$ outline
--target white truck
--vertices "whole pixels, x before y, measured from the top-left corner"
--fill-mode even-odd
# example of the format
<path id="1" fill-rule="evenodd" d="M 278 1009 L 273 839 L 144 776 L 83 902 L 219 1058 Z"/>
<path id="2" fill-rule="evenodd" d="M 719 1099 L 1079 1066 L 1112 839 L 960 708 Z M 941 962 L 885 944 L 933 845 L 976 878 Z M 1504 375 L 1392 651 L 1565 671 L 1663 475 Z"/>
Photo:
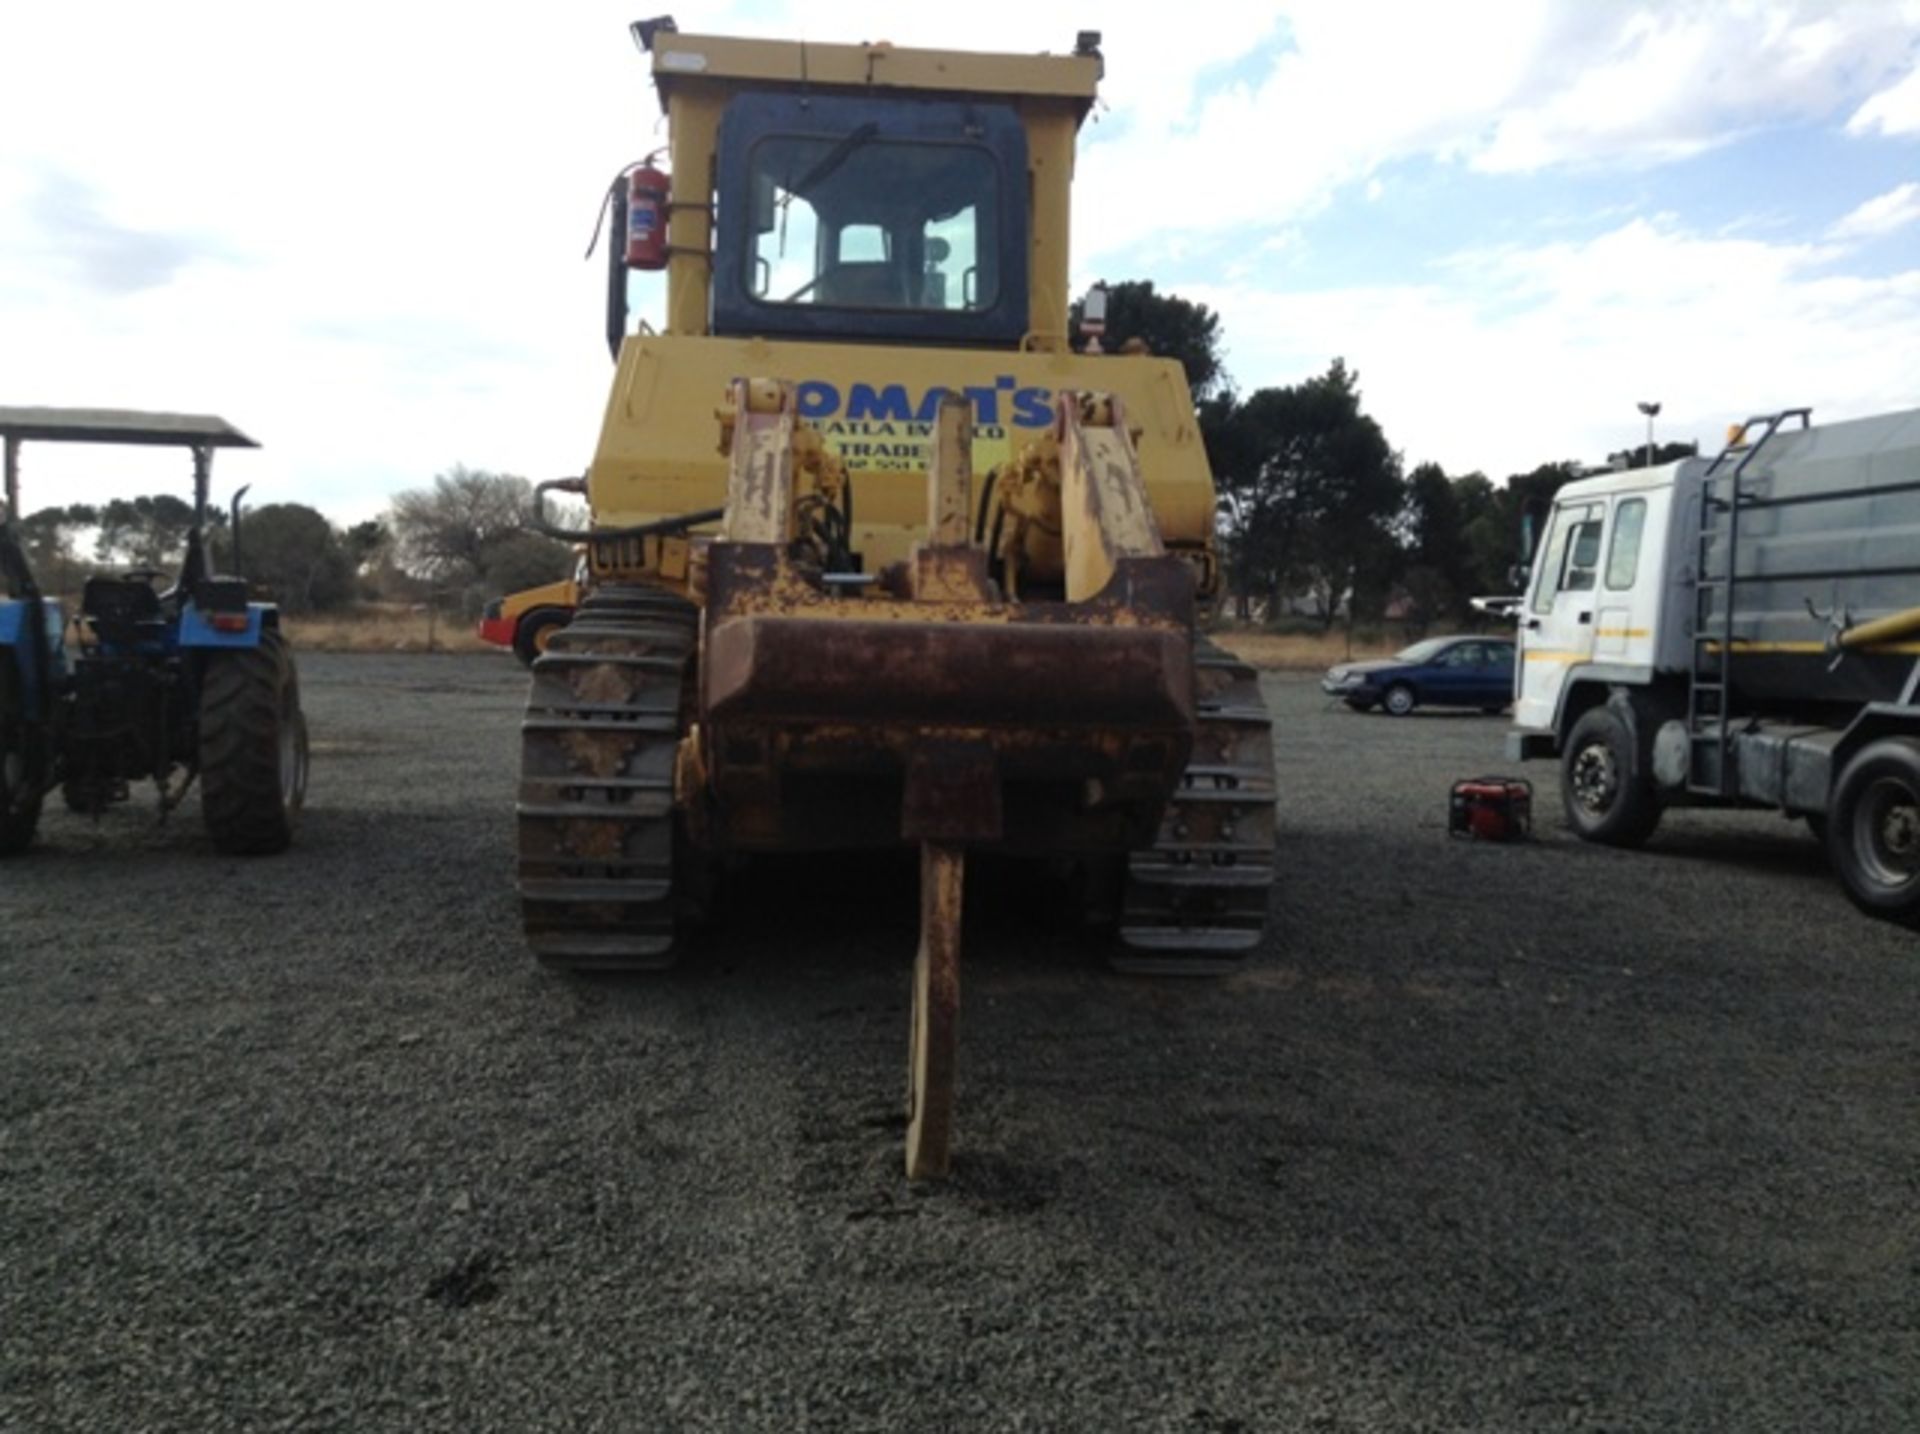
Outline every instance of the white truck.
<path id="1" fill-rule="evenodd" d="M 1834 870 L 1857 905 L 1876 916 L 1920 926 L 1920 409 L 1815 427 L 1806 408 L 1751 418 L 1718 456 L 1572 481 L 1556 494 L 1517 615 L 1520 645 L 1509 759 L 1558 757 L 1566 820 L 1584 839 L 1629 848 L 1648 840 L 1669 805 L 1715 805 L 1773 809 L 1804 817 L 1823 838 Z"/>

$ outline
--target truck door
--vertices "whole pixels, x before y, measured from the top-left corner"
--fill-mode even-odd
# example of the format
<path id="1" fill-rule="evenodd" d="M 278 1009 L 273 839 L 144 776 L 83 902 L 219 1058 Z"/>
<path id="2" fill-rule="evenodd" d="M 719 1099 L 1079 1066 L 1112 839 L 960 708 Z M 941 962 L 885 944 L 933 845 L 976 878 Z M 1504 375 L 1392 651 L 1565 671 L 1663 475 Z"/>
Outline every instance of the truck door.
<path id="1" fill-rule="evenodd" d="M 1592 661 L 1594 651 L 1596 602 L 1607 502 L 1599 498 L 1557 504 L 1536 568 L 1521 622 L 1521 676 L 1515 711 L 1515 726 L 1543 730 L 1552 729 L 1560 695 L 1570 668 Z"/>

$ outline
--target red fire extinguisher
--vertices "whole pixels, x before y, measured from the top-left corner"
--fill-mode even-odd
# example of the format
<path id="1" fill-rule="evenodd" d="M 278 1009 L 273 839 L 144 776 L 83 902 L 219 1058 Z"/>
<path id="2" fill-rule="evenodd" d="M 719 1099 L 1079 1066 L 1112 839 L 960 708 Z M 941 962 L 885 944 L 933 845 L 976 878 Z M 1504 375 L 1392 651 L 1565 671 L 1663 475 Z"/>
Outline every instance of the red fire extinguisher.
<path id="1" fill-rule="evenodd" d="M 654 157 L 650 156 L 627 174 L 627 225 L 625 259 L 628 268 L 640 270 L 661 270 L 668 265 L 667 223 L 669 210 L 670 177 L 654 166 Z"/>

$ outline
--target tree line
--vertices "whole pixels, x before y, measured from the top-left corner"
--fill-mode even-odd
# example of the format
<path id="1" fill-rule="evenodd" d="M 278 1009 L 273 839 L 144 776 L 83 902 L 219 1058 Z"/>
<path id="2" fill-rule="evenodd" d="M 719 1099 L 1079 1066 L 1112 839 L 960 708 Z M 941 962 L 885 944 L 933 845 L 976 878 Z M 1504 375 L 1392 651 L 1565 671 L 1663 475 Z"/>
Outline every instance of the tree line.
<path id="1" fill-rule="evenodd" d="M 305 503 L 275 503 L 244 511 L 239 532 L 239 566 L 257 589 L 293 614 L 325 613 L 372 601 L 436 601 L 469 615 L 491 596 L 553 581 L 569 573 L 574 558 L 568 546 L 522 527 L 532 486 L 525 478 L 456 466 L 423 488 L 398 494 L 385 516 L 342 527 Z M 190 502 L 165 493 L 92 504 L 79 503 L 41 508 L 21 518 L 19 526 L 30 560 L 48 590 L 72 595 L 91 575 L 142 569 L 172 571 L 183 555 L 193 516 Z M 225 510 L 209 509 L 206 537 L 214 569 L 225 572 L 236 564 L 233 537 Z"/>
<path id="2" fill-rule="evenodd" d="M 1217 487 L 1217 529 L 1231 612 L 1243 620 L 1398 621 L 1415 628 L 1470 620 L 1469 598 L 1510 591 L 1527 515 L 1542 515 L 1558 487 L 1583 470 L 1571 461 L 1546 462 L 1497 486 L 1484 472 L 1449 474 L 1430 461 L 1410 469 L 1363 405 L 1359 374 L 1336 356 L 1324 372 L 1292 384 L 1239 393 L 1224 366 L 1221 317 L 1206 306 L 1157 292 L 1151 280 L 1109 285 L 1105 341 L 1108 349 L 1142 349 L 1181 361 Z M 383 517 L 341 527 L 307 504 L 277 502 L 246 512 L 240 534 L 244 574 L 292 613 L 324 612 L 372 600 L 439 601 L 470 616 L 488 597 L 553 581 L 568 574 L 575 559 L 568 546 L 524 527 L 532 486 L 522 477 L 455 466 L 422 488 L 398 493 Z M 192 519 L 191 505 L 173 493 L 40 509 L 20 522 L 31 559 L 52 590 L 72 593 L 91 572 L 133 568 L 167 569 L 179 560 Z M 1696 452 L 1695 444 L 1669 443 L 1608 455 L 1616 468 L 1665 462 Z M 216 569 L 233 556 L 227 514 L 210 511 L 208 539 Z"/>
<path id="3" fill-rule="evenodd" d="M 1304 616 L 1329 627 L 1340 617 L 1375 622 L 1391 617 L 1413 627 L 1469 621 L 1472 596 L 1509 593 L 1529 513 L 1538 519 L 1559 487 L 1585 469 L 1571 461 L 1546 462 L 1499 485 L 1479 471 L 1450 476 L 1438 463 L 1420 463 L 1409 472 L 1377 421 L 1363 410 L 1360 375 L 1336 356 L 1325 372 L 1293 384 L 1239 393 L 1225 370 L 1221 317 L 1205 305 L 1158 293 L 1150 280 L 1109 285 L 1105 346 L 1135 347 L 1182 361 L 1217 488 L 1219 537 L 1231 610 L 1242 619 Z M 1637 467 L 1692 455 L 1696 444 L 1671 443 L 1609 455 L 1614 467 Z"/>

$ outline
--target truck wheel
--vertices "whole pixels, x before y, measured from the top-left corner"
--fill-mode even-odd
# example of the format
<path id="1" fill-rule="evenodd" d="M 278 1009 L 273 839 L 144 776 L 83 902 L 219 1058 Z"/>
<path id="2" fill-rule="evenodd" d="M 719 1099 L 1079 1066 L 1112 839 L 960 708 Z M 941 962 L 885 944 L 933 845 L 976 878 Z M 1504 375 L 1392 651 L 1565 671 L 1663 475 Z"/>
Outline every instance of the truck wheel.
<path id="1" fill-rule="evenodd" d="M 567 609 L 541 606 L 530 611 L 516 623 L 513 646 L 516 654 L 524 665 L 531 666 L 538 656 L 544 652 L 553 634 L 567 625 L 572 615 Z"/>
<path id="2" fill-rule="evenodd" d="M 1561 791 L 1568 825 L 1586 841 L 1622 847 L 1637 847 L 1646 841 L 1658 825 L 1662 812 L 1660 800 L 1635 750 L 1632 734 L 1623 718 L 1605 706 L 1592 708 L 1575 723 L 1563 749 Z"/>
<path id="3" fill-rule="evenodd" d="M 250 855 L 280 852 L 289 844 L 306 789 L 308 765 L 307 732 L 299 701 L 297 675 L 286 641 L 276 630 L 266 629 L 257 648 L 210 653 L 203 682 L 199 726 L 199 758 L 203 816 L 215 846 L 224 853 Z"/>
<path id="4" fill-rule="evenodd" d="M 41 807 L 41 794 L 33 789 L 33 774 L 29 745 L 32 739 L 24 719 L 24 703 L 14 666 L 15 654 L 10 649 L 0 648 L 0 857 L 18 854 L 26 849 L 33 840 Z"/>
<path id="5" fill-rule="evenodd" d="M 1881 739 L 1865 747 L 1844 769 L 1832 800 L 1825 842 L 1831 862 L 1855 904 L 1870 914 L 1910 925 L 1920 925 L 1920 740 L 1905 737 Z"/>
<path id="6" fill-rule="evenodd" d="M 1381 704 L 1384 711 L 1393 716 L 1402 717 L 1411 713 L 1417 704 L 1413 688 L 1403 683 L 1397 683 L 1387 689 Z"/>

